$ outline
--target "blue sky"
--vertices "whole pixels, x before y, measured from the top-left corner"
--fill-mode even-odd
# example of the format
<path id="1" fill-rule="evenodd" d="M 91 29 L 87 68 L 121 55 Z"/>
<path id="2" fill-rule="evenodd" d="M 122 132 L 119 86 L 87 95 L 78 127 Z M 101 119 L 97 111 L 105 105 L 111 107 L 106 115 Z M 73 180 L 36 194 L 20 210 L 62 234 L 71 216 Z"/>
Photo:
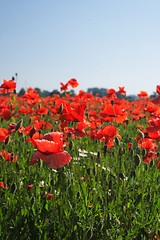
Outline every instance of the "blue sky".
<path id="1" fill-rule="evenodd" d="M 91 87 L 113 88 L 118 91 L 118 86 L 124 86 L 128 94 L 137 94 L 142 90 L 147 91 L 149 95 L 156 90 L 156 85 L 160 85 L 160 13 L 159 15 L 160 4 L 160 0 L 136 0 L 132 1 L 126 0 L 78 0 L 30 0 L 26 1 L 20 0 L 8 0 L 0 2 L 0 83 L 4 79 L 9 80 L 18 72 L 17 87 L 18 92 L 23 86 L 26 90 L 30 86 L 34 88 L 38 86 L 42 90 L 47 90 L 51 91 L 55 89 L 60 90 L 60 82 L 66 83 L 70 78 L 76 78 L 80 85 L 77 89 L 76 94 L 81 88 L 85 91 Z"/>

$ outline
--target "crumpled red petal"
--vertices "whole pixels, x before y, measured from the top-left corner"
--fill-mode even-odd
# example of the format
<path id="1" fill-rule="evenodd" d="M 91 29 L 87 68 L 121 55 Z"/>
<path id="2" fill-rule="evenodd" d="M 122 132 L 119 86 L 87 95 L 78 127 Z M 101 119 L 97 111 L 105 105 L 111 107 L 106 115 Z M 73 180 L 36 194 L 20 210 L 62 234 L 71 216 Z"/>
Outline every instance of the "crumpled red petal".
<path id="1" fill-rule="evenodd" d="M 62 167 L 70 162 L 72 158 L 65 150 L 63 150 L 60 152 L 47 155 L 42 153 L 41 152 L 37 150 L 34 154 L 31 161 L 30 161 L 29 165 L 33 165 L 37 163 L 38 162 L 37 159 L 42 159 L 40 160 L 46 161 L 50 168 L 52 168 L 56 169 Z"/>

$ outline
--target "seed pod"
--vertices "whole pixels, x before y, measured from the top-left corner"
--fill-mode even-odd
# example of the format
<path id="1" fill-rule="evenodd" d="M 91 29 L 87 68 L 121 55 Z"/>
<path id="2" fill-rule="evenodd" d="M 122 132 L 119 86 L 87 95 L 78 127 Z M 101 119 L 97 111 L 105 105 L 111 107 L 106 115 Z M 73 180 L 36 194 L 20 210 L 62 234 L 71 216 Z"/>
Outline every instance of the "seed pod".
<path id="1" fill-rule="evenodd" d="M 9 135 L 8 135 L 5 140 L 5 145 L 7 145 L 8 144 L 10 139 Z"/>
<path id="2" fill-rule="evenodd" d="M 135 159 L 134 157 L 135 166 L 138 167 L 140 165 L 141 161 L 139 154 L 136 154 Z"/>
<path id="3" fill-rule="evenodd" d="M 23 120 L 22 118 L 17 124 L 15 130 L 16 131 L 18 131 L 21 126 L 22 126 Z"/>
<path id="4" fill-rule="evenodd" d="M 114 103 L 114 100 L 111 100 L 111 104 L 113 107 Z"/>

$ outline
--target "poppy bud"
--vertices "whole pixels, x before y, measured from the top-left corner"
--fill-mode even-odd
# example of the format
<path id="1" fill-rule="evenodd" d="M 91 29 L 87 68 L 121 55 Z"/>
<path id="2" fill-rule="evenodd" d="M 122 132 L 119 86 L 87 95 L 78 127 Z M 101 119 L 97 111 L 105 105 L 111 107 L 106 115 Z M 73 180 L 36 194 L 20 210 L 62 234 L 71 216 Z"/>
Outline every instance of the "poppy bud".
<path id="1" fill-rule="evenodd" d="M 154 163 L 152 158 L 149 165 L 151 167 L 153 167 Z"/>
<path id="2" fill-rule="evenodd" d="M 141 149 L 138 145 L 136 148 L 136 153 L 139 154 L 140 154 L 140 151 Z"/>
<path id="3" fill-rule="evenodd" d="M 19 170 L 19 165 L 16 161 L 16 168 L 18 172 Z"/>
<path id="4" fill-rule="evenodd" d="M 77 198 L 78 200 L 80 196 L 80 192 L 77 192 Z"/>
<path id="5" fill-rule="evenodd" d="M 139 130 L 139 136 L 142 138 L 144 138 L 144 133 L 143 132 Z"/>
<path id="6" fill-rule="evenodd" d="M 140 165 L 141 161 L 139 154 L 136 154 L 134 161 L 136 166 L 138 167 Z"/>
<path id="7" fill-rule="evenodd" d="M 148 164 L 145 164 L 144 167 L 145 171 L 149 170 L 148 169 Z"/>
<path id="8" fill-rule="evenodd" d="M 142 156 L 145 156 L 146 154 L 146 149 L 144 149 L 146 148 L 142 149 Z"/>
<path id="9" fill-rule="evenodd" d="M 104 148 L 104 154 L 105 156 L 108 149 L 108 145 L 105 145 Z"/>
<path id="10" fill-rule="evenodd" d="M 35 202 L 35 197 L 32 197 L 31 200 L 31 204 L 32 206 Z"/>
<path id="11" fill-rule="evenodd" d="M 69 150 L 72 150 L 73 148 L 73 142 L 71 140 L 69 143 Z"/>
<path id="12" fill-rule="evenodd" d="M 31 124 L 32 120 L 33 119 L 29 118 L 29 126 Z"/>
<path id="13" fill-rule="evenodd" d="M 63 104 L 61 104 L 59 108 L 59 114 L 61 114 L 63 110 Z"/>
<path id="14" fill-rule="evenodd" d="M 87 174 L 90 175 L 90 168 L 87 169 Z"/>
<path id="15" fill-rule="evenodd" d="M 17 124 L 15 130 L 16 131 L 18 131 L 21 126 L 22 126 L 23 120 L 22 118 Z"/>
<path id="16" fill-rule="evenodd" d="M 109 189 L 113 188 L 112 187 L 112 180 L 110 178 L 109 185 Z"/>
<path id="17" fill-rule="evenodd" d="M 11 192 L 13 195 L 16 191 L 16 184 L 14 182 L 11 186 Z"/>
<path id="18" fill-rule="evenodd" d="M 52 178 L 50 182 L 51 186 L 55 183 L 54 182 Z"/>
<path id="19" fill-rule="evenodd" d="M 98 151 L 97 155 L 97 159 L 100 159 L 100 152 Z"/>
<path id="20" fill-rule="evenodd" d="M 4 118 L 2 116 L 1 118 L 1 122 L 3 122 Z"/>
<path id="21" fill-rule="evenodd" d="M 89 116 L 89 114 L 87 112 L 86 115 L 87 119 Z"/>
<path id="22" fill-rule="evenodd" d="M 69 137 L 73 136 L 72 135 L 71 131 L 70 133 L 69 131 Z"/>
<path id="23" fill-rule="evenodd" d="M 128 119 L 125 121 L 127 126 L 129 124 L 129 120 Z"/>
<path id="24" fill-rule="evenodd" d="M 11 162 L 12 162 L 14 158 L 13 153 L 11 153 Z"/>
<path id="25" fill-rule="evenodd" d="M 116 136 L 115 139 L 115 143 L 118 145 L 116 146 L 120 146 L 120 141 Z"/>
<path id="26" fill-rule="evenodd" d="M 38 130 L 39 135 L 43 134 L 42 133 L 42 131 L 40 130 Z"/>
<path id="27" fill-rule="evenodd" d="M 135 177 L 134 178 L 136 177 L 136 173 L 135 170 L 132 170 L 131 173 L 131 177 Z"/>
<path id="28" fill-rule="evenodd" d="M 8 135 L 5 140 L 5 145 L 7 145 L 8 144 L 10 139 L 9 135 Z"/>

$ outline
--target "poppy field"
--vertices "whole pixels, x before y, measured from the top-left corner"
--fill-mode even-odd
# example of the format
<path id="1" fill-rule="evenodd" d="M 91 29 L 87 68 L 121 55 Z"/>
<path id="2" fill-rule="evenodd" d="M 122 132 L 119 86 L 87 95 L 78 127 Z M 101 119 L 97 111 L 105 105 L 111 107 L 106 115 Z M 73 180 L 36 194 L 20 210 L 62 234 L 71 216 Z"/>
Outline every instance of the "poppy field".
<path id="1" fill-rule="evenodd" d="M 11 240 L 44 239 L 111 239 L 115 240 L 146 239 L 151 240 L 160 238 L 160 147 L 160 85 L 154 87 L 158 97 L 151 99 L 145 91 L 138 93 L 138 98 L 132 101 L 127 100 L 125 88 L 120 86 L 117 91 L 113 89 L 108 89 L 105 96 L 101 98 L 80 90 L 76 96 L 71 96 L 66 92 L 70 88 L 75 88 L 79 85 L 76 79 L 70 79 L 66 84 L 60 83 L 61 91 L 66 93 L 62 96 L 55 94 L 51 97 L 42 98 L 31 86 L 21 98 L 16 93 L 16 82 L 4 80 L 0 87 L 0 207 L 0 239 Z"/>

